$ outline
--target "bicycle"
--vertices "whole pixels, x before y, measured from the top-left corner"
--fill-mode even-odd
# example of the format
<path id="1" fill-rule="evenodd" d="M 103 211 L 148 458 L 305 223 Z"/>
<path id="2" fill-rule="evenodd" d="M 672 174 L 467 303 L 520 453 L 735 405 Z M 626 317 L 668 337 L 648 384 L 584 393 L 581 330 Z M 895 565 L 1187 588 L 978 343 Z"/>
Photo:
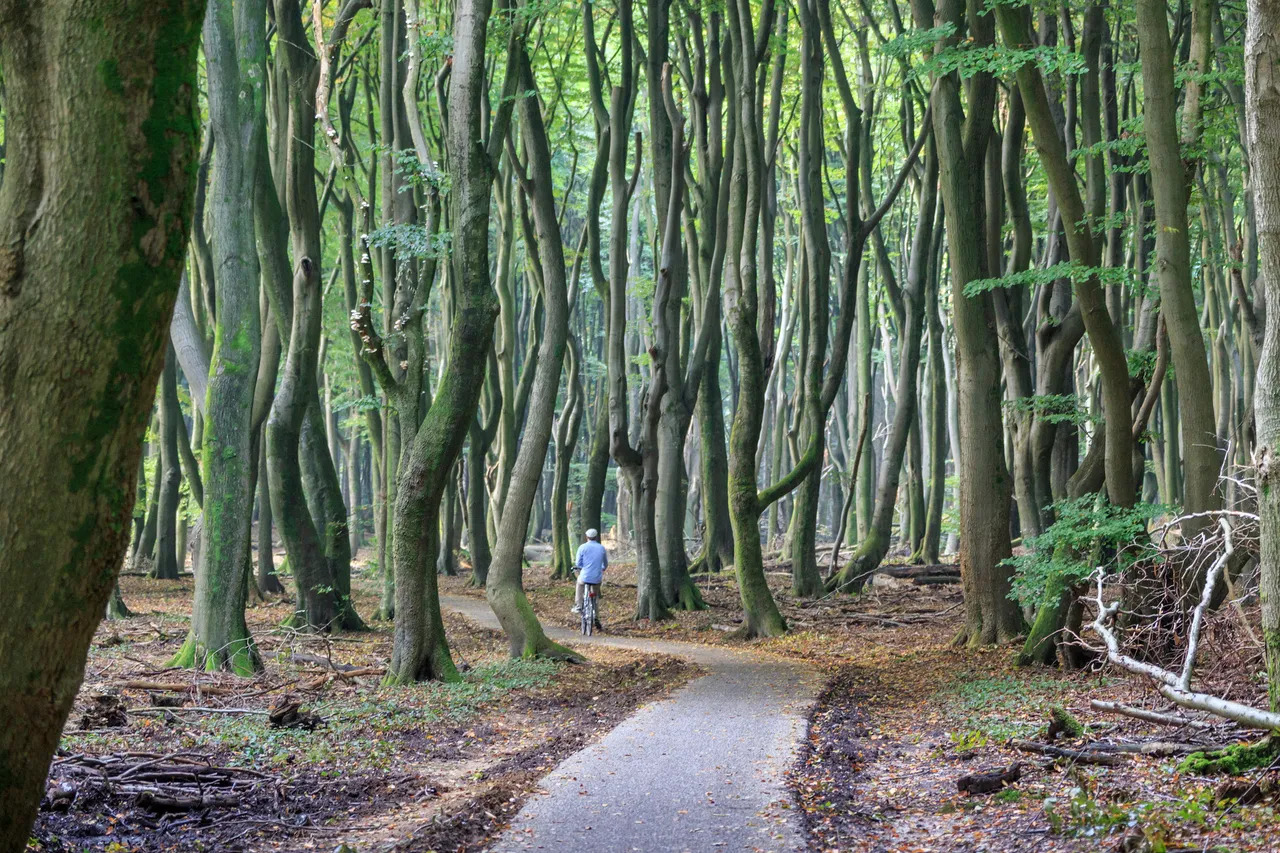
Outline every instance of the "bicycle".
<path id="1" fill-rule="evenodd" d="M 584 592 L 581 610 L 581 631 L 584 636 L 592 636 L 595 627 L 601 627 L 599 622 L 597 601 L 599 588 L 599 584 L 584 584 Z"/>

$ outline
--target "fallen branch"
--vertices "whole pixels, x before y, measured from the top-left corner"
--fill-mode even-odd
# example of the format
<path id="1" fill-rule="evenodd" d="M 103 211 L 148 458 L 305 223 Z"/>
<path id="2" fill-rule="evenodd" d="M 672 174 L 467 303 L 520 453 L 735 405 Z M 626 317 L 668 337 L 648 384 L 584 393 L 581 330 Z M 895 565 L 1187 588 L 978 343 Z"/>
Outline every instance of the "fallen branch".
<path id="1" fill-rule="evenodd" d="M 226 795 L 209 795 L 177 796 L 149 791 L 143 791 L 138 794 L 137 801 L 140 806 L 156 812 L 178 812 L 217 807 L 235 807 L 240 805 L 241 801 L 239 797 Z"/>
<path id="2" fill-rule="evenodd" d="M 1118 639 L 1109 624 L 1119 610 L 1120 601 L 1107 605 L 1103 601 L 1104 570 L 1100 567 L 1095 571 L 1097 615 L 1090 628 L 1105 641 L 1108 660 L 1128 671 L 1154 680 L 1158 693 L 1181 707 L 1206 712 L 1250 728 L 1271 731 L 1280 729 L 1280 713 L 1271 712 L 1209 694 L 1192 691 L 1190 684 L 1199 644 L 1204 612 L 1208 607 L 1219 577 L 1235 549 L 1230 526 L 1222 516 L 1217 519 L 1225 534 L 1224 553 L 1214 562 L 1207 574 L 1201 599 L 1195 608 L 1187 640 L 1187 653 L 1179 674 L 1124 654 L 1120 649 Z"/>
<path id="3" fill-rule="evenodd" d="M 1000 790 L 1021 778 L 1021 763 L 1015 763 L 1008 768 L 1000 771 L 968 774 L 960 777 L 957 781 L 957 788 L 962 793 L 967 793 L 971 795 L 992 793 Z"/>
<path id="4" fill-rule="evenodd" d="M 128 689 L 163 692 L 180 692 L 195 691 L 211 695 L 231 695 L 237 692 L 235 689 L 197 683 L 167 683 L 135 680 L 122 682 L 118 685 L 124 689 Z"/>
<path id="5" fill-rule="evenodd" d="M 1071 749 L 1047 745 L 1020 739 L 1014 739 L 1009 742 L 1011 746 L 1022 751 L 1036 753 L 1049 756 L 1058 759 L 1070 760 L 1076 763 L 1107 766 L 1117 766 L 1124 763 L 1128 760 L 1128 755 Z"/>
<path id="6" fill-rule="evenodd" d="M 1090 702 L 1091 707 L 1097 710 L 1126 716 L 1152 723 L 1161 725 L 1182 726 L 1197 728 L 1211 728 L 1213 724 L 1203 721 L 1137 708 L 1119 703 L 1095 699 Z"/>

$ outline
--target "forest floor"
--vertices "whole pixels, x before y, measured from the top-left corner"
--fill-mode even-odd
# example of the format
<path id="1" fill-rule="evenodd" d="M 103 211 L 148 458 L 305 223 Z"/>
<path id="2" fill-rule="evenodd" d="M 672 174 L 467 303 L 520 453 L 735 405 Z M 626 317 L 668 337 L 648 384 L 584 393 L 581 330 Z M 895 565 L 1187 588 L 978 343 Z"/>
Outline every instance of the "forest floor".
<path id="1" fill-rule="evenodd" d="M 502 636 L 452 612 L 444 614 L 451 647 L 466 676 L 460 684 L 383 689 L 378 680 L 390 652 L 390 625 L 319 639 L 278 628 L 290 609 L 289 600 L 252 605 L 247 615 L 267 668 L 253 680 L 166 668 L 187 632 L 192 580 L 122 579 L 125 600 L 138 616 L 101 625 L 54 768 L 30 851 L 334 850 L 387 851 L 477 849 L 513 820 L 526 798 L 555 783 L 546 776 L 567 757 L 589 755 L 590 744 L 699 674 L 698 666 L 672 655 L 593 645 L 590 666 L 508 661 Z M 1060 704 L 1086 726 L 1083 738 L 1055 741 L 1070 748 L 1098 742 L 1229 743 L 1247 738 L 1235 729 L 1169 729 L 1090 710 L 1091 697 L 1161 709 L 1142 684 L 1116 675 L 1016 668 L 1011 647 L 975 651 L 950 646 L 963 617 L 960 586 L 881 577 L 861 596 L 792 600 L 785 566 L 775 566 L 768 579 L 793 631 L 783 638 L 743 642 L 736 637 L 741 605 L 732 573 L 698 578 L 709 608 L 655 624 L 633 622 L 634 570 L 620 559 L 605 577 L 602 613 L 607 635 L 732 647 L 726 651 L 792 658 L 820 667 L 825 683 L 788 780 L 811 849 L 838 851 L 1070 851 L 1275 850 L 1276 809 L 1268 802 L 1243 807 L 1223 793 L 1224 780 L 1180 771 L 1178 757 L 1122 756 L 1109 766 L 1061 762 L 1013 748 L 1010 739 L 1043 740 L 1050 707 Z M 572 582 L 552 580 L 534 550 L 525 581 L 543 622 L 572 630 Z M 1207 655 L 1205 679 L 1256 671 L 1248 645 L 1221 625 L 1217 650 L 1244 649 L 1248 653 Z M 972 796 L 957 792 L 958 778 L 1017 764 L 1022 777 L 995 794 Z M 358 610 L 367 618 L 376 608 L 377 577 L 361 571 L 355 581 Z M 440 579 L 444 595 L 483 597 L 458 577 Z M 272 712 L 293 726 L 272 726 Z"/>
<path id="2" fill-rule="evenodd" d="M 793 631 L 783 638 L 743 642 L 735 636 L 741 605 L 732 573 L 697 578 L 708 610 L 676 613 L 672 620 L 655 624 L 633 621 L 634 567 L 620 560 L 606 574 L 602 595 L 605 630 L 611 634 L 752 648 L 817 664 L 827 673 L 827 686 L 810 713 L 808 734 L 790 778 L 812 849 L 827 851 L 1154 851 L 1275 851 L 1276 808 L 1271 802 L 1242 806 L 1226 790 L 1242 783 L 1179 771 L 1180 756 L 1119 755 L 1111 765 L 1082 764 L 1015 749 L 1009 742 L 1015 738 L 1044 743 L 1050 708 L 1062 706 L 1085 726 L 1081 739 L 1058 738 L 1055 746 L 1093 751 L 1096 743 L 1229 744 L 1253 739 L 1230 726 L 1204 729 L 1170 728 L 1091 710 L 1090 699 L 1116 701 L 1155 710 L 1168 710 L 1143 684 L 1108 671 L 1074 673 L 1014 666 L 1014 647 L 974 650 L 951 646 L 964 617 L 959 583 L 922 585 L 881 575 L 861 597 L 832 596 L 813 603 L 792 599 L 786 566 L 775 566 L 768 581 Z M 525 580 L 533 606 L 545 623 L 572 627 L 573 582 L 553 580 L 533 549 Z M 966 774 L 1005 770 L 1018 763 L 1021 778 L 999 792 L 973 796 L 958 792 L 957 781 Z M 1206 672 L 1203 677 L 1236 681 L 1253 666 L 1250 653 L 1226 662 L 1207 657 L 1206 669 L 1236 668 L 1236 673 Z M 443 589 L 454 595 L 479 595 L 461 578 L 443 578 Z M 1239 646 L 1224 617 L 1217 649 Z"/>
<path id="3" fill-rule="evenodd" d="M 638 706 L 683 684 L 698 668 L 677 657 L 615 649 L 594 649 L 588 666 L 507 660 L 503 635 L 448 611 L 444 619 L 455 660 L 465 671 L 462 683 L 388 688 L 379 685 L 390 652 L 391 625 L 371 622 L 372 631 L 311 638 L 279 627 L 292 608 L 288 599 L 250 606 L 247 617 L 266 669 L 253 680 L 166 667 L 187 633 L 193 581 L 189 575 L 175 582 L 123 577 L 123 597 L 136 616 L 102 624 L 94 638 L 83 685 L 63 736 L 29 851 L 203 851 L 332 850 L 342 842 L 356 850 L 473 850 L 511 817 L 549 769 L 632 715 Z M 356 578 L 357 609 L 367 618 L 375 611 L 377 578 Z M 284 726 L 272 725 L 273 708 L 283 717 Z"/>

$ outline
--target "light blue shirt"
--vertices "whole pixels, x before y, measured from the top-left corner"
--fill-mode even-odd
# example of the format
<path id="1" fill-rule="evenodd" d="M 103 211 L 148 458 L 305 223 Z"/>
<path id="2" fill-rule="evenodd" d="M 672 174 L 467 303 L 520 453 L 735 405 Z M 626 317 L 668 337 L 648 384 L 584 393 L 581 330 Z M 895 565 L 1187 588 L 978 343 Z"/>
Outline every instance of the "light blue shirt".
<path id="1" fill-rule="evenodd" d="M 578 580 L 583 583 L 592 584 L 599 584 L 602 580 L 603 573 L 608 564 L 607 550 L 598 541 L 588 540 L 579 547 L 576 555 L 575 566 L 579 571 Z"/>

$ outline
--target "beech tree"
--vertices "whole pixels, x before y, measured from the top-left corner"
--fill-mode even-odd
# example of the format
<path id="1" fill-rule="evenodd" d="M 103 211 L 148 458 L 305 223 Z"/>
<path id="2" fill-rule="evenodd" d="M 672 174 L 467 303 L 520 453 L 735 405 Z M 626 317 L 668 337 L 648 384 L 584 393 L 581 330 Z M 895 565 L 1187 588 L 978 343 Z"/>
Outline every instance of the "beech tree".
<path id="1" fill-rule="evenodd" d="M 0 736 L 0 850 L 24 848 L 53 752 L 81 681 L 90 639 L 103 614 L 127 543 L 143 434 L 165 357 L 166 336 L 185 253 L 197 156 L 196 67 L 203 2 L 163 2 L 130 5 L 56 2 L 0 3 L 0 67 L 4 70 L 5 166 L 0 195 L 0 430 L 6 447 L 23 448 L 0 459 L 6 494 L 0 513 L 0 580 L 11 596 L 12 614 L 0 627 L 0 709 L 8 722 Z"/>

